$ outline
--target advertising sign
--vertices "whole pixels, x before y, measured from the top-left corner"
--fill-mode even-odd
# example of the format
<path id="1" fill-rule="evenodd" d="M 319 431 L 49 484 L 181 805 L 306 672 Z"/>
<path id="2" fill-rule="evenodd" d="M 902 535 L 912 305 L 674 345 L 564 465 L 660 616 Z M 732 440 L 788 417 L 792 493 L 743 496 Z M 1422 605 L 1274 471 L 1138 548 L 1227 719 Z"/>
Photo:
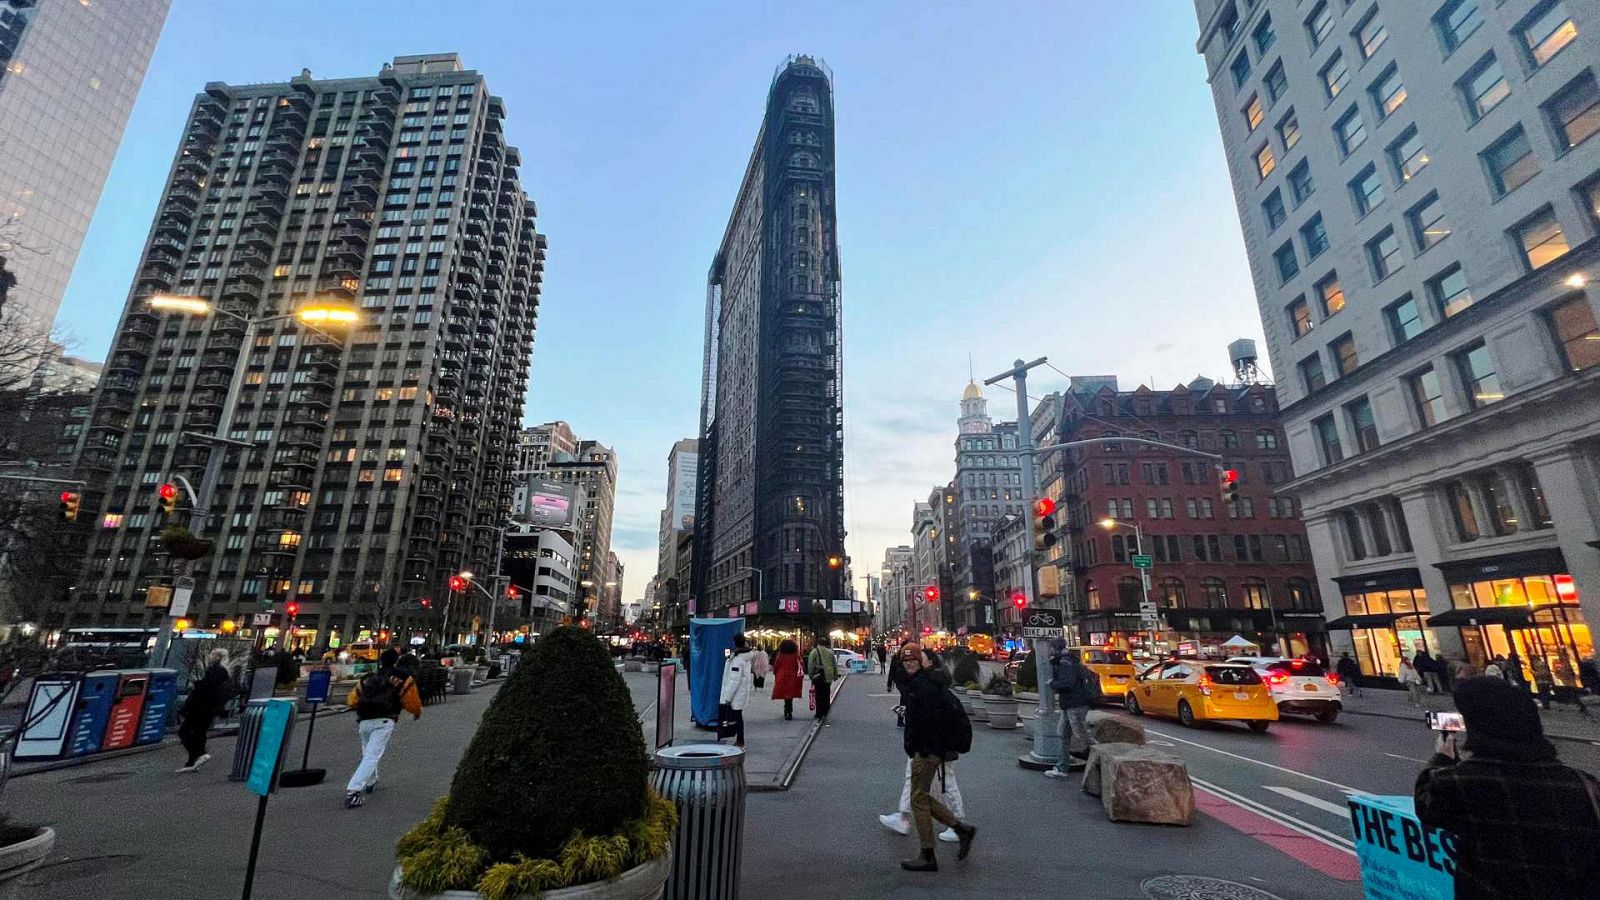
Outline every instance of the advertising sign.
<path id="1" fill-rule="evenodd" d="M 563 529 L 571 527 L 576 507 L 573 485 L 547 481 L 535 481 L 528 485 L 528 507 L 525 511 L 525 520 L 536 527 Z"/>
<path id="2" fill-rule="evenodd" d="M 247 780 L 247 787 L 251 792 L 264 797 L 276 789 L 278 776 L 288 739 L 295 701 L 289 700 L 268 700 L 263 709 L 255 751 L 251 759 Z"/>
<path id="3" fill-rule="evenodd" d="M 1413 798 L 1409 796 L 1350 795 L 1347 799 L 1366 900 L 1453 900 L 1456 837 L 1448 832 L 1424 828 L 1415 815 Z"/>

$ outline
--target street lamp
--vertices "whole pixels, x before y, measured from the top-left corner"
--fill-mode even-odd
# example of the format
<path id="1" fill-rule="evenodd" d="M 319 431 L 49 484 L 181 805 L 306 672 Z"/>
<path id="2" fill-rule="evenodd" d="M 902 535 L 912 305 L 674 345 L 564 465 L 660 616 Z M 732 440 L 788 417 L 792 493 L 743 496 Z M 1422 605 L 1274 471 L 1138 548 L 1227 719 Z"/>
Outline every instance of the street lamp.
<path id="1" fill-rule="evenodd" d="M 1134 530 L 1135 544 L 1135 552 L 1127 554 L 1131 560 L 1131 556 L 1143 554 L 1144 548 L 1141 525 L 1136 521 L 1132 525 L 1122 522 L 1110 517 L 1106 517 L 1097 524 L 1109 531 L 1114 530 L 1119 527 Z M 1150 584 L 1148 568 L 1138 567 L 1141 583 L 1143 606 L 1147 608 L 1150 603 Z M 1154 627 L 1148 633 L 1150 653 L 1154 656 L 1156 640 Z"/>

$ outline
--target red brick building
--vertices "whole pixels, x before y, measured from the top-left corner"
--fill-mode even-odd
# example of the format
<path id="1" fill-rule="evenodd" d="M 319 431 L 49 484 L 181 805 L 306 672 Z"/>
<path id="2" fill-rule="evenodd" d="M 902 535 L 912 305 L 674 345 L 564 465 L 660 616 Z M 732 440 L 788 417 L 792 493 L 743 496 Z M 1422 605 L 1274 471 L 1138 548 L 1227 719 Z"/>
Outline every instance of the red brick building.
<path id="1" fill-rule="evenodd" d="M 1055 438 L 1062 442 L 1101 437 L 1145 439 L 1222 455 L 1220 467 L 1239 472 L 1238 501 L 1224 503 L 1218 460 L 1131 441 L 1100 444 L 1043 455 L 1040 483 L 1047 486 L 1065 511 L 1059 536 L 1066 544 L 1073 585 L 1070 599 L 1080 640 L 1165 652 L 1191 640 L 1195 651 L 1207 652 L 1237 634 L 1256 642 L 1265 654 L 1280 646 L 1286 653 L 1326 652 L 1324 622 L 1305 531 L 1292 498 L 1276 496 L 1273 487 L 1294 477 L 1273 387 L 1260 385 L 1225 386 L 1201 379 L 1169 391 L 1119 391 L 1103 381 L 1061 395 Z M 1137 548 L 1134 524 L 1143 532 L 1143 552 L 1153 558 L 1149 592 L 1160 609 L 1154 648 L 1140 624 L 1141 580 L 1130 559 Z M 1122 524 L 1108 528 L 1101 523 L 1109 517 Z"/>

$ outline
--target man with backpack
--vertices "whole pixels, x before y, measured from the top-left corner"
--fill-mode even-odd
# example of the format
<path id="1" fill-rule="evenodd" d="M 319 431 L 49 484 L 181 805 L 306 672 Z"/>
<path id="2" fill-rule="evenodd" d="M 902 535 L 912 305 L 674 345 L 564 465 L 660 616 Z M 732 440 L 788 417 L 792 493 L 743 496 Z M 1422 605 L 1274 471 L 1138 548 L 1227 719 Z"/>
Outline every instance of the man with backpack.
<path id="1" fill-rule="evenodd" d="M 1094 741 L 1087 725 L 1087 715 L 1091 707 L 1100 700 L 1101 692 L 1098 675 L 1082 663 L 1080 651 L 1066 649 L 1064 640 L 1057 638 L 1051 642 L 1051 675 L 1049 686 L 1056 693 L 1062 710 L 1061 727 L 1062 750 L 1056 766 L 1045 773 L 1048 777 L 1067 778 L 1073 761 L 1072 740 L 1075 732 L 1082 737 L 1086 750 Z"/>
<path id="2" fill-rule="evenodd" d="M 410 712 L 414 719 L 420 719 L 422 706 L 412 667 L 399 665 L 399 654 L 391 648 L 381 653 L 378 671 L 362 680 L 349 694 L 347 702 L 356 712 L 363 759 L 347 784 L 346 809 L 361 806 L 365 795 L 373 790 L 378 780 L 378 765 L 386 750 L 401 712 Z"/>
<path id="3" fill-rule="evenodd" d="M 954 830 L 958 839 L 957 860 L 963 860 L 968 856 L 977 828 L 963 822 L 932 794 L 933 780 L 945 764 L 971 749 L 971 726 L 958 700 L 950 690 L 950 676 L 944 669 L 929 666 L 919 645 L 913 642 L 901 647 L 901 660 L 906 672 L 904 749 L 911 762 L 911 812 L 916 825 L 921 848 L 920 857 L 901 861 L 901 867 L 908 871 L 937 871 L 933 819 Z"/>

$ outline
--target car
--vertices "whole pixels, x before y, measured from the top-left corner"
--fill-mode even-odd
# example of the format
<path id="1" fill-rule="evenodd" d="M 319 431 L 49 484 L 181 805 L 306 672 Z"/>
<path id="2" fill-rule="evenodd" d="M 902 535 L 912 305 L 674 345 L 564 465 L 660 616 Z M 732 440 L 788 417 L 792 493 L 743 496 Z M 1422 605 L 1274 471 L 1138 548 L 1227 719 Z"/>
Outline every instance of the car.
<path id="1" fill-rule="evenodd" d="M 869 667 L 866 658 L 857 652 L 840 648 L 832 648 L 840 671 L 867 672 Z"/>
<path id="2" fill-rule="evenodd" d="M 1264 680 L 1252 666 L 1193 659 L 1169 660 L 1151 668 L 1138 677 L 1125 699 L 1126 709 L 1135 715 L 1173 716 L 1186 727 L 1193 727 L 1203 721 L 1240 721 L 1253 731 L 1264 732 L 1279 718 L 1278 708 Z"/>
<path id="3" fill-rule="evenodd" d="M 1136 671 L 1126 650 L 1095 647 L 1068 647 L 1068 652 L 1077 652 L 1083 664 L 1098 676 L 1103 699 L 1121 702 L 1136 676 Z"/>
<path id="4" fill-rule="evenodd" d="M 1004 676 L 1013 683 L 1017 682 L 1020 669 L 1024 666 L 1033 664 L 1033 657 L 1031 652 L 1024 650 L 1014 652 L 1003 668 Z"/>
<path id="5" fill-rule="evenodd" d="M 1251 666 L 1265 682 L 1280 712 L 1309 715 L 1321 724 L 1333 724 L 1342 709 L 1342 696 L 1338 676 L 1326 671 L 1319 661 L 1312 659 L 1265 656 L 1237 656 L 1229 658 L 1226 662 Z"/>

